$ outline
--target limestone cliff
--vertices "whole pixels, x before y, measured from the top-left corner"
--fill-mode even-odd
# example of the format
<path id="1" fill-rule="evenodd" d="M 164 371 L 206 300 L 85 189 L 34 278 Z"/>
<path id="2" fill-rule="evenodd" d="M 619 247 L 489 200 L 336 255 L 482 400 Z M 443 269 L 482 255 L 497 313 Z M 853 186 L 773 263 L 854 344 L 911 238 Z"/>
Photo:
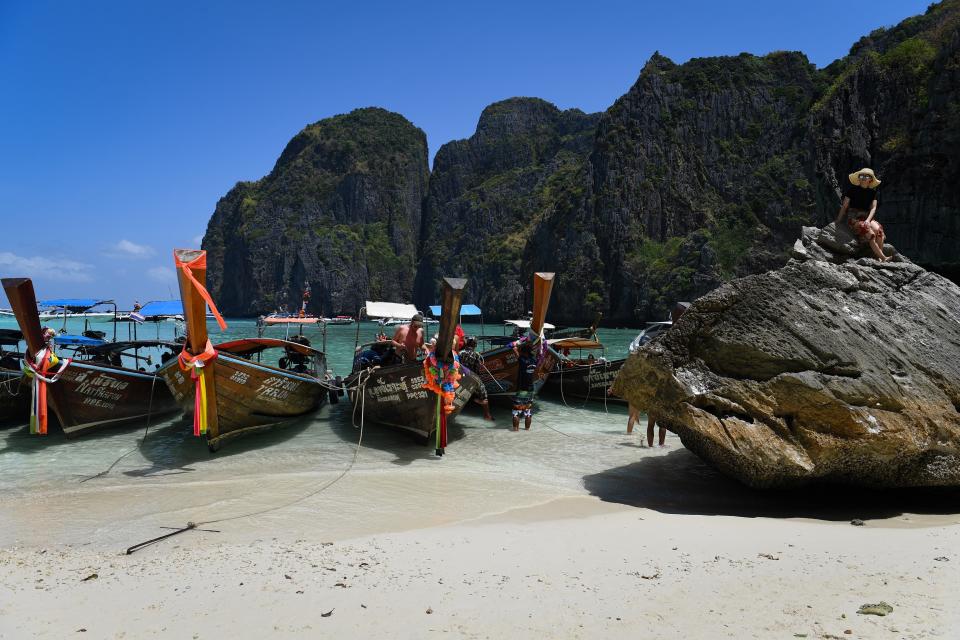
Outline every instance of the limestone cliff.
<path id="1" fill-rule="evenodd" d="M 562 271 L 565 283 L 555 291 L 552 319 L 581 311 L 584 304 L 599 306 L 604 284 L 589 279 L 598 275 L 592 266 L 597 260 L 597 241 L 588 225 L 577 237 L 564 239 L 563 233 L 578 233 L 570 228 L 539 235 L 537 231 L 557 216 L 567 222 L 585 218 L 589 180 L 586 163 L 598 117 L 575 110 L 562 111 L 541 99 L 515 98 L 488 106 L 482 113 L 473 137 L 443 145 L 436 156 L 424 209 L 422 241 L 415 297 L 420 307 L 435 302 L 439 278 L 451 274 L 469 279 L 466 299 L 479 305 L 492 318 L 525 313 L 529 305 L 529 289 L 534 271 Z M 578 268 L 591 277 L 584 280 L 576 279 Z"/>
<path id="2" fill-rule="evenodd" d="M 255 182 L 240 182 L 219 202 L 209 223 L 202 247 L 208 251 L 208 274 L 210 289 L 224 314 L 248 315 L 268 312 L 281 305 L 298 308 L 304 283 L 309 282 L 313 292 L 310 310 L 319 314 L 356 313 L 366 298 L 408 301 L 414 279 L 416 250 L 421 224 L 421 205 L 426 192 L 429 173 L 425 134 L 401 116 L 381 109 L 361 109 L 312 124 L 295 136 L 288 144 L 270 174 Z"/>
<path id="3" fill-rule="evenodd" d="M 210 279 L 227 313 L 249 314 L 296 302 L 304 279 L 314 285 L 317 312 L 352 312 L 366 296 L 433 304 L 440 276 L 468 277 L 467 301 L 478 303 L 491 318 L 525 312 L 532 271 L 555 270 L 558 279 L 549 318 L 564 323 L 588 322 L 598 310 L 618 325 L 662 318 L 677 300 L 694 299 L 729 279 L 782 266 L 802 225 L 825 224 L 835 216 L 847 173 L 869 164 L 883 180 L 879 217 L 893 243 L 923 266 L 960 276 L 960 0 L 947 0 L 889 29 L 879 29 L 856 42 L 846 57 L 819 71 L 799 52 L 694 59 L 679 65 L 656 53 L 646 64 L 632 88 L 601 115 L 561 109 L 537 98 L 515 98 L 487 106 L 472 137 L 444 144 L 428 174 L 424 135 L 399 115 L 369 108 L 313 124 L 292 140 L 270 175 L 254 183 L 240 183 L 217 206 L 204 241 L 211 258 Z"/>

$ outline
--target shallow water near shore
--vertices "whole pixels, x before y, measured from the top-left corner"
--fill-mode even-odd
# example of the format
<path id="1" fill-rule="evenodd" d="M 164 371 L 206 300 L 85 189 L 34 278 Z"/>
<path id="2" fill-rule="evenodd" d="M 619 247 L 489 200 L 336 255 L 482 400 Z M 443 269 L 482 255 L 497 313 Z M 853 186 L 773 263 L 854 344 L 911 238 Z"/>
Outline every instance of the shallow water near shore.
<path id="1" fill-rule="evenodd" d="M 263 512 L 230 521 L 226 528 L 241 541 L 274 522 L 285 531 L 321 531 L 330 539 L 441 524 L 541 504 L 558 498 L 592 495 L 612 503 L 655 509 L 667 513 L 810 518 L 827 521 L 877 518 L 887 526 L 930 526 L 956 523 L 960 504 L 957 492 L 897 495 L 853 490 L 815 490 L 803 493 L 756 493 L 721 475 L 684 449 L 676 436 L 668 434 L 666 449 L 640 447 L 644 421 L 628 436 L 625 432 L 627 410 L 622 404 L 565 400 L 549 395 L 538 400 L 532 431 L 511 433 L 509 407 L 494 407 L 495 422 L 484 421 L 477 406 L 469 406 L 454 423 L 446 457 L 436 458 L 432 448 L 394 431 L 371 424 L 364 425 L 362 446 L 357 456 L 361 417 L 345 399 L 272 431 L 240 439 L 212 455 L 182 417 L 165 417 L 147 424 L 110 429 L 68 442 L 60 433 L 32 437 L 24 425 L 0 428 L 0 545 L 48 543 L 85 544 L 115 548 L 163 533 L 157 528 Z M 348 374 L 358 327 L 329 326 L 326 345 L 330 368 L 338 375 Z M 599 332 L 610 359 L 623 357 L 637 329 L 604 329 Z M 214 341 L 257 334 L 253 320 L 233 320 L 224 335 L 211 330 Z M 140 327 L 139 338 L 172 337 L 173 324 Z M 372 323 L 361 324 L 360 341 L 372 339 L 378 328 Z M 316 347 L 323 348 L 319 331 L 306 332 Z M 284 329 L 271 327 L 265 335 L 282 337 Z M 481 333 L 480 325 L 465 325 L 467 333 Z M 500 333 L 500 327 L 485 327 L 488 334 Z"/>

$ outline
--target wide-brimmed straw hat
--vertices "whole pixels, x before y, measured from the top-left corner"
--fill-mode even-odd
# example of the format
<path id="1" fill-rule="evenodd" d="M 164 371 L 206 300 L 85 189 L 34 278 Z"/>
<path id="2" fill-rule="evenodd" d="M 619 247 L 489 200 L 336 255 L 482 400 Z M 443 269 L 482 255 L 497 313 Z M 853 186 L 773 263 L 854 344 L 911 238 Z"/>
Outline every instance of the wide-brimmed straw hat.
<path id="1" fill-rule="evenodd" d="M 881 182 L 876 176 L 873 170 L 869 168 L 863 168 L 848 175 L 849 179 L 852 184 L 859 186 L 859 181 L 858 177 L 862 174 L 866 174 L 872 177 L 868 188 L 877 188 Z"/>

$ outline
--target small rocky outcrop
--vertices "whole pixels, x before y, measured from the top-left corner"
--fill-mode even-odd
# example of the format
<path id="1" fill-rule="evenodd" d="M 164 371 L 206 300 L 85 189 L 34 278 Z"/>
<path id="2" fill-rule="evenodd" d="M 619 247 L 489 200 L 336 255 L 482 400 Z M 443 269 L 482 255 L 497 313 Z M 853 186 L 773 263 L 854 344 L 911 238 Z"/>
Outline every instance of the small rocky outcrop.
<path id="1" fill-rule="evenodd" d="M 886 487 L 960 485 L 960 287 L 898 256 L 887 264 L 848 253 L 857 250 L 841 230 L 806 228 L 793 250 L 794 259 L 780 269 L 731 281 L 696 301 L 674 327 L 630 357 L 615 382 L 614 391 L 653 414 L 680 437 L 685 446 L 726 473 L 754 487 L 790 486 L 817 480 Z"/>

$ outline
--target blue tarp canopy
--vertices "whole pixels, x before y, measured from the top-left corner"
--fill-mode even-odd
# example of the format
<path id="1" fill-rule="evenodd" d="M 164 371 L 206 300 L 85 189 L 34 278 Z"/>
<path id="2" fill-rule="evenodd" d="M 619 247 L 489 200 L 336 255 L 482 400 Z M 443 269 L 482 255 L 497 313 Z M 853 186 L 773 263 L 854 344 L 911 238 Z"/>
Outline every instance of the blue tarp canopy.
<path id="1" fill-rule="evenodd" d="M 143 317 L 170 316 L 183 315 L 183 308 L 181 300 L 169 300 L 167 301 L 151 301 L 146 303 L 139 312 Z"/>
<path id="2" fill-rule="evenodd" d="M 461 306 L 460 316 L 479 316 L 483 314 L 480 308 L 473 304 L 465 304 Z M 431 314 L 436 317 L 440 317 L 442 309 L 440 305 L 430 305 Z"/>
<path id="3" fill-rule="evenodd" d="M 113 304 L 115 301 L 108 299 L 86 299 L 81 298 L 77 299 L 50 299 L 37 301 L 39 305 L 45 307 L 50 307 L 65 308 L 69 310 L 73 310 L 77 309 L 84 310 L 102 304 Z"/>
<path id="4" fill-rule="evenodd" d="M 62 346 L 98 346 L 106 343 L 105 340 L 90 338 L 78 335 L 62 334 L 64 335 L 57 335 L 54 339 L 56 344 Z"/>

